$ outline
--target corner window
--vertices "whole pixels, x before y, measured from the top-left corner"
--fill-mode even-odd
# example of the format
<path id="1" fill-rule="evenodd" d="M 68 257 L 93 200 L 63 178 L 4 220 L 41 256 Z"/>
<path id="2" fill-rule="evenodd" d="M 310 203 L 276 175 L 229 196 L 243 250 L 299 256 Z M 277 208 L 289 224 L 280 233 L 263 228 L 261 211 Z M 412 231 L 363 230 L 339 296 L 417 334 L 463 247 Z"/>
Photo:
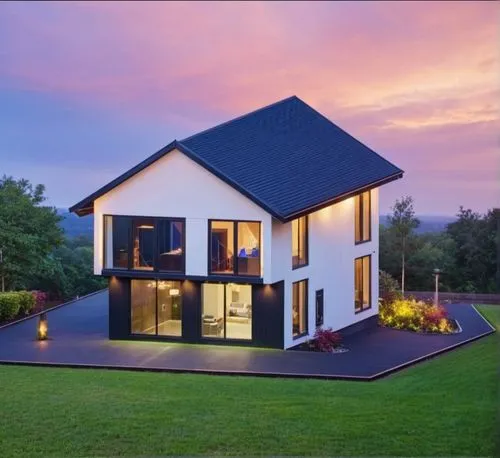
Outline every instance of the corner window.
<path id="1" fill-rule="evenodd" d="M 371 240 L 371 195 L 370 190 L 366 192 L 362 193 L 355 196 L 355 243 L 363 243 Z"/>
<path id="2" fill-rule="evenodd" d="M 104 216 L 104 256 L 105 260 L 104 265 L 105 268 L 128 269 L 129 259 L 130 219 L 126 217 L 112 216 Z"/>
<path id="3" fill-rule="evenodd" d="M 184 247 L 185 243 L 184 232 L 184 220 L 180 219 L 153 217 L 134 217 L 105 215 L 104 220 L 104 269 L 120 269 L 175 272 L 180 273 L 184 272 Z"/>
<path id="4" fill-rule="evenodd" d="M 292 283 L 292 329 L 293 337 L 297 338 L 307 334 L 308 330 L 308 280 L 303 280 Z"/>
<path id="5" fill-rule="evenodd" d="M 354 271 L 355 279 L 355 312 L 359 312 L 371 308 L 371 255 L 366 256 L 355 259 L 355 267 Z"/>
<path id="6" fill-rule="evenodd" d="M 261 276 L 260 251 L 260 222 L 244 221 L 216 221 L 214 220 L 209 222 L 210 245 L 209 248 L 209 266 L 210 274 L 257 276 Z"/>
<path id="7" fill-rule="evenodd" d="M 308 217 L 307 215 L 292 221 L 292 267 L 293 269 L 308 265 Z"/>

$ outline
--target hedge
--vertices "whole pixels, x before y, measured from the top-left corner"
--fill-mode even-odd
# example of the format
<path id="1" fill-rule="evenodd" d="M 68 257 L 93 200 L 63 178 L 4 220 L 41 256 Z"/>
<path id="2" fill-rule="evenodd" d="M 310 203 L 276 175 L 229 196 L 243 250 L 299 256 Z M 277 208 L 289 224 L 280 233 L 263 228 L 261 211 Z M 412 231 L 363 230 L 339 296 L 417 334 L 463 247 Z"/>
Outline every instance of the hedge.
<path id="1" fill-rule="evenodd" d="M 25 291 L 21 291 L 17 292 L 10 292 L 0 293 L 0 321 L 10 320 L 16 317 L 20 313 L 27 314 L 35 307 L 35 299 L 32 293 Z"/>
<path id="2" fill-rule="evenodd" d="M 16 293 L 20 296 L 20 309 L 19 311 L 23 314 L 29 314 L 35 306 L 35 297 L 31 292 L 25 291 L 21 291 Z"/>

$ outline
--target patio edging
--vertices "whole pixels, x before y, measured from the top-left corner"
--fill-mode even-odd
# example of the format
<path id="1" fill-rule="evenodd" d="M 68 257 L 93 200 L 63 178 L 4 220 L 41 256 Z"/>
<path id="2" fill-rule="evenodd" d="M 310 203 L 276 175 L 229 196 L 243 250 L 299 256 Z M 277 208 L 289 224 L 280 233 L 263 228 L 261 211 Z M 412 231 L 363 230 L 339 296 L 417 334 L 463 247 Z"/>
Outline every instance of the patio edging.
<path id="1" fill-rule="evenodd" d="M 106 291 L 109 288 L 104 288 L 99 290 L 66 302 L 57 305 L 46 310 L 43 310 L 34 314 L 31 314 L 19 319 L 6 324 L 0 325 L 0 330 L 20 323 L 25 321 L 36 317 L 44 313 L 48 313 L 64 306 L 69 305 L 76 302 Z"/>
<path id="2" fill-rule="evenodd" d="M 281 373 L 277 372 L 262 372 L 239 370 L 223 370 L 153 367 L 117 365 L 109 365 L 86 363 L 61 363 L 32 361 L 10 360 L 0 360 L 0 365 L 28 366 L 37 367 L 53 367 L 77 369 L 115 370 L 139 372 L 154 372 L 200 374 L 207 375 L 236 376 L 248 376 L 274 378 L 285 378 L 331 380 L 356 381 L 368 382 L 377 380 L 383 378 L 424 361 L 429 360 L 455 349 L 473 342 L 494 333 L 496 329 L 477 309 L 473 304 L 470 304 L 474 311 L 487 323 L 490 330 L 483 333 L 441 349 L 419 357 L 374 374 L 365 376 L 351 375 L 326 374 L 293 373 L 285 372 Z M 60 305 L 58 307 L 76 302 L 81 298 Z M 92 296 L 105 290 L 101 290 L 90 294 L 84 297 Z"/>

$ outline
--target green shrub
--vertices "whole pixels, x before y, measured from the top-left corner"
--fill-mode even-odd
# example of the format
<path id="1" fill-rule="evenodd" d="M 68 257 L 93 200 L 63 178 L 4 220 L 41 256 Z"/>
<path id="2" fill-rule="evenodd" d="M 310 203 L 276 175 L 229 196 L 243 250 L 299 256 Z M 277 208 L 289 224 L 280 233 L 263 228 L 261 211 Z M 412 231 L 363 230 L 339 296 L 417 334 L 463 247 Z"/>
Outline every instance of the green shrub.
<path id="1" fill-rule="evenodd" d="M 27 315 L 28 314 L 32 311 L 35 306 L 35 297 L 32 292 L 25 291 L 21 291 L 16 293 L 20 296 L 20 313 Z"/>
<path id="2" fill-rule="evenodd" d="M 0 293 L 0 321 L 10 320 L 18 315 L 21 305 L 22 298 L 18 293 L 14 292 L 8 292 L 6 293 Z"/>
<path id="3" fill-rule="evenodd" d="M 396 300 L 402 299 L 402 295 L 400 287 L 397 280 L 385 271 L 381 270 L 379 272 L 379 296 L 384 303 L 390 303 Z"/>

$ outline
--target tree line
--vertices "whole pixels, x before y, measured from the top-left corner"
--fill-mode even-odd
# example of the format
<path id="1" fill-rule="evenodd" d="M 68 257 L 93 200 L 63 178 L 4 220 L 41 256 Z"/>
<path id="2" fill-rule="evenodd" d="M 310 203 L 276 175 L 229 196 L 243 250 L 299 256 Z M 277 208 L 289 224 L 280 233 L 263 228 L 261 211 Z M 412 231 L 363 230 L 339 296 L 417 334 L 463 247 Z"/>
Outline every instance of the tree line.
<path id="1" fill-rule="evenodd" d="M 387 225 L 380 225 L 380 269 L 388 273 L 399 281 L 403 291 L 432 291 L 434 287 L 433 271 L 437 268 L 441 270 L 440 281 L 440 289 L 444 291 L 475 293 L 490 293 L 499 292 L 500 276 L 497 258 L 497 248 L 500 241 L 499 229 L 500 215 L 499 210 L 489 210 L 484 214 L 460 207 L 456 221 L 448 224 L 444 232 L 416 234 L 415 229 L 421 224 L 415 214 L 413 197 L 403 197 L 395 202 Z"/>
<path id="2" fill-rule="evenodd" d="M 52 299 L 66 299 L 92 292 L 106 286 L 106 280 L 93 274 L 93 243 L 91 237 L 66 237 L 60 226 L 61 218 L 54 207 L 45 205 L 44 185 L 33 186 L 28 180 L 3 176 L 0 180 L 0 290 L 39 290 L 47 292 Z M 448 225 L 444 232 L 418 234 L 414 232 L 420 223 L 415 215 L 413 198 L 404 197 L 394 203 L 387 225 L 380 226 L 380 269 L 397 279 L 404 290 L 413 291 L 428 291 L 434 288 L 433 269 L 438 268 L 442 271 L 440 288 L 444 291 L 496 293 L 500 281 L 497 263 L 498 226 L 500 219 L 498 211 L 491 210 L 482 215 L 471 210 L 460 207 L 456 221 Z"/>
<path id="3" fill-rule="evenodd" d="M 45 197 L 45 189 L 43 185 L 33 186 L 28 180 L 22 179 L 17 180 L 4 175 L 0 180 L 0 291 L 23 290 L 39 290 L 47 292 L 51 299 L 67 299 L 86 294 L 107 286 L 104 278 L 93 276 L 93 240 L 89 237 L 67 238 L 60 226 L 61 217 L 54 207 L 44 205 Z"/>

